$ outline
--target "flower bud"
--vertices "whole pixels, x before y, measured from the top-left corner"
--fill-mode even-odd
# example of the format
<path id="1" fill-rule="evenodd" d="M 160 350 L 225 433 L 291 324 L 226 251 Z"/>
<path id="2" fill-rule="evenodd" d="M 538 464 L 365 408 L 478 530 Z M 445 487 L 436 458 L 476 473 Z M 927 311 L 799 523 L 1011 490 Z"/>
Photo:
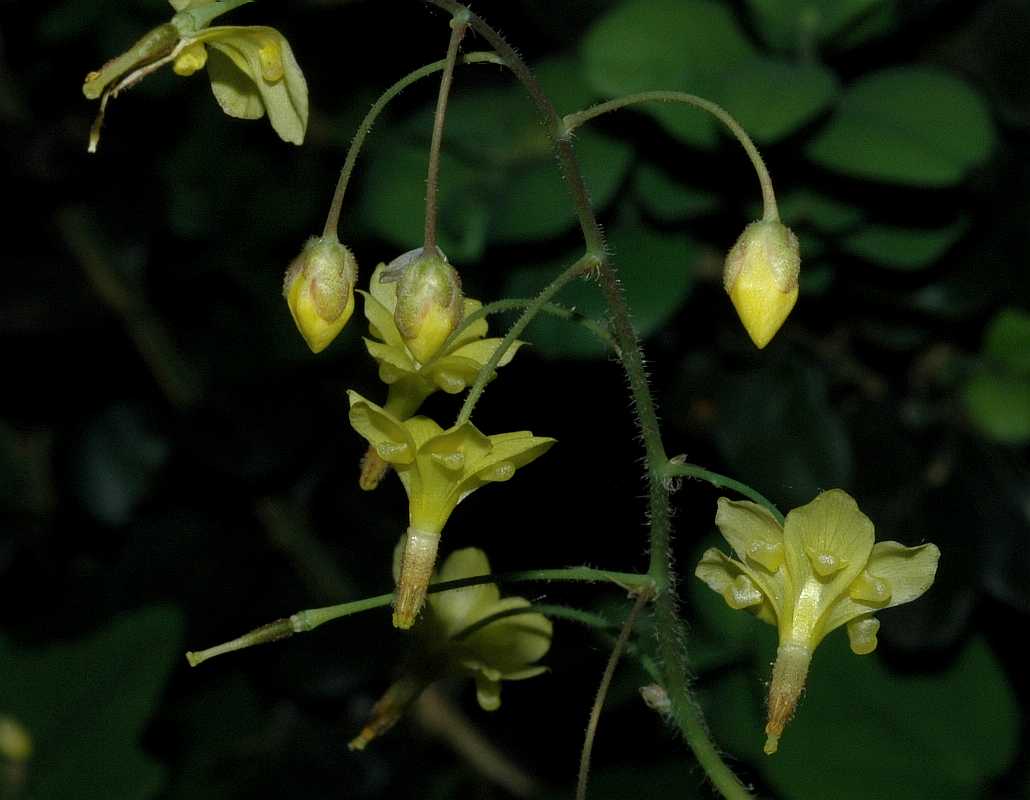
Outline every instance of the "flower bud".
<path id="1" fill-rule="evenodd" d="M 779 221 L 758 221 L 748 225 L 727 256 L 724 271 L 724 286 L 744 326 L 755 345 L 760 349 L 765 347 L 779 329 L 795 305 L 798 295 L 798 279 L 800 267 L 800 259 L 797 237 Z"/>
<path id="2" fill-rule="evenodd" d="M 394 320 L 410 352 L 418 362 L 425 363 L 433 357 L 450 334 L 460 324 L 463 314 L 463 299 L 460 276 L 438 250 L 436 254 L 423 254 L 406 266 L 398 284 Z"/>
<path id="3" fill-rule="evenodd" d="M 284 295 L 298 329 L 313 352 L 318 353 L 327 347 L 348 321 L 354 309 L 354 287 L 357 277 L 357 264 L 351 252 L 333 237 L 312 237 L 288 268 L 284 281 Z"/>

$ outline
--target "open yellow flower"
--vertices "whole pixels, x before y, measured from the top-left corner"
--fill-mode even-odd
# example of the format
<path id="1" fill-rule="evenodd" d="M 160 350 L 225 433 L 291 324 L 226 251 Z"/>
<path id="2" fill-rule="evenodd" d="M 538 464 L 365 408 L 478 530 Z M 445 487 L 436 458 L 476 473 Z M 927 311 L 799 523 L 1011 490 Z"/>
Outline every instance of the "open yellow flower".
<path id="1" fill-rule="evenodd" d="M 214 96 L 225 113 L 236 118 L 258 119 L 267 113 L 273 128 L 283 140 L 296 144 L 303 143 L 308 117 L 308 91 L 304 76 L 285 37 L 274 28 L 258 26 L 207 26 L 218 16 L 250 0 L 169 0 L 177 12 L 171 21 L 150 31 L 128 50 L 86 77 L 82 92 L 90 99 L 100 99 L 101 107 L 91 131 L 89 149 L 93 153 L 99 141 L 100 129 L 108 101 L 160 67 L 171 63 L 177 75 L 190 75 L 206 65 Z"/>
<path id="2" fill-rule="evenodd" d="M 766 753 L 773 753 L 803 689 L 813 650 L 831 630 L 846 624 L 851 648 L 857 654 L 868 654 L 876 648 L 879 622 L 873 615 L 879 611 L 917 599 L 933 584 L 940 553 L 933 543 L 910 548 L 893 541 L 874 542 L 874 525 L 850 496 L 839 488 L 821 493 L 812 502 L 789 512 L 782 527 L 766 508 L 751 502 L 720 498 L 715 522 L 738 558 L 732 558 L 713 548 L 705 552 L 695 574 L 735 609 L 747 609 L 779 630 L 779 644 L 769 691 Z"/>
<path id="3" fill-rule="evenodd" d="M 382 283 L 380 279 L 387 265 L 380 264 L 372 275 L 369 292 L 361 292 L 372 338 L 365 338 L 364 343 L 370 355 L 378 362 L 380 379 L 389 386 L 385 409 L 399 419 L 406 419 L 416 413 L 426 398 L 439 389 L 451 394 L 460 393 L 473 383 L 484 364 L 490 359 L 502 340 L 498 338 L 484 338 L 489 330 L 486 320 L 481 318 L 466 326 L 454 340 L 424 363 L 418 360 L 406 343 L 394 319 L 397 301 L 397 282 Z M 363 463 L 361 486 L 365 489 L 374 489 L 385 474 L 387 465 L 370 449 Z M 482 307 L 478 300 L 464 298 L 463 319 Z M 524 342 L 515 341 L 501 359 L 498 366 L 508 364 Z"/>
<path id="4" fill-rule="evenodd" d="M 552 622 L 538 612 L 519 612 L 531 605 L 522 597 L 501 597 L 497 584 L 490 583 L 430 594 L 427 611 L 416 628 L 420 646 L 400 677 L 374 706 L 369 720 L 348 747 L 360 750 L 395 724 L 429 684 L 455 672 L 475 678 L 478 704 L 485 710 L 492 711 L 500 707 L 501 680 L 525 680 L 543 673 L 547 669 L 535 663 L 549 651 L 553 632 Z M 444 582 L 490 574 L 490 567 L 486 554 L 478 548 L 465 548 L 448 556 L 434 582 Z"/>
<path id="5" fill-rule="evenodd" d="M 459 502 L 485 484 L 510 480 L 515 472 L 547 451 L 556 440 L 523 431 L 486 436 L 469 422 L 444 430 L 431 419 L 421 416 L 402 420 L 350 390 L 350 425 L 375 448 L 380 458 L 394 467 L 406 491 L 409 502 L 409 524 L 405 537 L 393 619 L 396 627 L 410 628 L 421 608 L 435 562 L 440 535 L 452 511 Z"/>

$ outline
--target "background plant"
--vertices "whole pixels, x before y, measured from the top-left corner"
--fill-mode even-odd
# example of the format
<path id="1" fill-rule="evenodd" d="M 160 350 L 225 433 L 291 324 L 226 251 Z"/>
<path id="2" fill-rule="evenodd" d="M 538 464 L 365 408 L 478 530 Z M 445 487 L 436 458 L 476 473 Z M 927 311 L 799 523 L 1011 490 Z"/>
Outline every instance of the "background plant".
<path id="1" fill-rule="evenodd" d="M 664 85 L 712 95 L 752 129 L 777 177 L 783 216 L 802 236 L 808 285 L 784 338 L 756 360 L 714 281 L 721 254 L 754 212 L 755 186 L 739 153 L 660 111 L 612 117 L 577 143 L 647 344 L 669 439 L 696 461 L 749 480 L 786 509 L 828 485 L 850 486 L 881 531 L 911 542 L 933 539 L 949 554 L 931 601 L 893 612 L 880 662 L 865 675 L 870 698 L 934 710 L 933 720 L 913 718 L 935 757 L 885 750 L 878 730 L 838 724 L 852 716 L 814 683 L 794 729 L 800 762 L 755 760 L 744 776 L 785 795 L 821 796 L 826 780 L 806 756 L 817 748 L 864 780 L 853 792 L 888 797 L 879 779 L 913 787 L 905 796 L 940 796 L 940 788 L 905 766 L 932 758 L 954 792 L 1016 792 L 1025 763 L 1012 760 L 1020 721 L 1003 669 L 1026 613 L 1025 371 L 1019 314 L 999 306 L 1026 307 L 1024 101 L 1007 83 L 1019 70 L 1020 7 L 997 2 L 977 11 L 873 4 L 805 39 L 797 23 L 763 19 L 752 6 L 699 6 L 677 31 L 668 12 L 661 33 L 671 43 L 641 87 L 598 84 L 604 54 L 631 55 L 635 20 L 597 4 L 596 27 L 535 16 L 530 3 L 495 20 L 531 57 L 564 112 L 616 91 Z M 314 601 L 379 592 L 389 577 L 350 557 L 353 535 L 386 544 L 397 532 L 348 493 L 360 447 L 342 424 L 342 388 L 354 384 L 359 341 L 309 361 L 278 301 L 279 271 L 323 207 L 346 139 L 383 84 L 441 54 L 419 31 L 445 19 L 415 5 L 405 63 L 383 76 L 358 58 L 341 70 L 339 41 L 351 30 L 382 30 L 384 9 L 301 6 L 286 20 L 252 8 L 250 22 L 276 24 L 290 37 L 312 85 L 316 116 L 304 151 L 285 149 L 268 130 L 225 122 L 203 87 L 156 75 L 114 106 L 98 164 L 79 161 L 90 112 L 75 94 L 82 71 L 151 25 L 156 8 L 70 4 L 35 19 L 5 45 L 14 74 L 3 104 L 19 149 L 8 149 L 14 194 L 26 201 L 11 212 L 12 230 L 36 231 L 31 253 L 14 257 L 5 315 L 12 373 L 31 377 L 5 399 L 11 542 L 6 551 L 7 624 L 19 650 L 85 635 L 117 612 L 160 601 L 185 608 L 189 643 L 213 641 Z M 138 721 L 118 727 L 91 713 L 39 738 L 38 753 L 68 751 L 61 739 L 131 743 L 147 717 L 149 758 L 169 765 L 166 794 L 204 790 L 252 797 L 261 785 L 314 793 L 344 782 L 371 797 L 410 781 L 412 760 L 426 764 L 411 792 L 454 795 L 471 774 L 431 741 L 412 751 L 408 735 L 354 761 L 341 750 L 383 679 L 345 653 L 379 637 L 379 618 L 339 628 L 173 681 L 154 714 L 156 690 L 118 691 Z M 545 142 L 523 94 L 489 67 L 461 74 L 448 121 L 441 242 L 476 296 L 527 295 L 542 284 L 555 253 L 576 253 L 577 233 Z M 500 380 L 534 381 L 556 404 L 520 397 L 518 414 L 529 429 L 561 428 L 563 451 L 590 451 L 598 420 L 608 430 L 606 469 L 579 475 L 541 460 L 518 490 L 543 494 L 559 484 L 570 499 L 553 528 L 572 532 L 617 522 L 627 535 L 592 544 L 593 564 L 640 566 L 640 506 L 601 502 L 638 485 L 638 450 L 616 370 L 587 337 L 558 354 L 549 320 L 529 332 L 538 358 L 522 353 Z M 352 247 L 403 250 L 421 237 L 419 198 L 385 188 L 420 183 L 433 89 L 415 90 L 372 138 Z M 755 746 L 756 689 L 773 647 L 742 624 L 737 638 L 685 580 L 699 687 L 728 714 L 711 716 L 720 742 L 741 757 Z M 567 782 L 603 651 L 589 634 L 570 627 L 555 654 L 547 753 L 530 742 L 540 714 L 522 703 L 490 734 L 549 783 Z M 847 120 L 853 91 L 887 68 L 912 63 L 915 40 L 922 84 L 891 91 L 890 118 L 933 109 L 924 69 L 931 64 L 968 80 L 941 105 L 956 117 L 917 119 L 905 138 L 869 161 L 893 169 L 871 174 L 844 126 L 843 168 L 824 153 Z M 696 792 L 697 775 L 630 690 L 642 681 L 625 666 L 598 743 L 598 765 L 646 764 L 652 784 Z M 730 95 L 755 84 L 731 76 L 758 53 L 764 75 L 806 64 L 825 97 L 781 131 L 765 132 Z M 690 482 L 676 494 L 682 572 L 707 543 L 715 492 Z M 490 558 L 514 569 L 540 565 L 520 532 L 533 524 L 528 514 L 500 529 L 484 504 L 478 519 L 494 528 Z M 686 31 L 703 31 L 732 62 L 681 63 Z M 554 564 L 582 562 L 581 539 L 548 536 Z M 81 656 L 122 665 L 125 651 L 112 634 Z M 151 794 L 159 789 L 156 769 L 111 755 Z M 480 413 L 501 422 L 509 412 L 501 389 L 489 390 Z M 66 647 L 48 652 L 59 676 L 83 669 Z M 589 286 L 563 298 L 588 314 L 600 312 Z M 69 68 L 53 76 L 39 54 L 58 47 Z M 596 777 L 595 790 L 621 797 L 618 771 Z M 5 668 L 46 675 L 28 655 L 4 659 Z M 861 136 L 875 129 L 876 108 L 859 103 Z M 172 639 L 174 615 L 141 618 Z M 560 403 L 571 380 L 591 402 Z M 140 626 L 132 649 L 158 659 Z M 47 717 L 43 689 L 32 693 L 37 717 Z M 301 508 L 314 536 L 296 539 Z M 81 770 L 66 796 L 86 797 Z M 654 265 L 670 266 L 657 293 Z M 138 661 L 149 682 L 162 670 Z M 768 89 L 752 105 L 769 113 Z M 693 77 L 676 85 L 663 68 Z M 792 211 L 787 189 L 804 189 Z M 594 592 L 560 594 L 588 603 Z"/>

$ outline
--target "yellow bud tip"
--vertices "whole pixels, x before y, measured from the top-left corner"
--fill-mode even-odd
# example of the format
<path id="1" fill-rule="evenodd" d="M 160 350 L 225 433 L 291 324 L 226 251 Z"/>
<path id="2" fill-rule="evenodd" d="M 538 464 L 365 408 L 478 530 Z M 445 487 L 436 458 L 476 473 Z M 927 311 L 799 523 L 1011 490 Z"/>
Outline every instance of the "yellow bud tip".
<path id="1" fill-rule="evenodd" d="M 354 307 L 354 285 L 357 278 L 357 264 L 351 252 L 333 237 L 311 238 L 288 268 L 284 281 L 284 295 L 297 328 L 313 353 L 319 353 L 333 341 L 351 317 Z"/>
<path id="2" fill-rule="evenodd" d="M 760 349 L 766 346 L 787 318 L 797 301 L 800 260 L 797 239 L 789 229 L 777 221 L 762 221 L 749 224 L 725 259 L 724 286 L 745 328 L 755 345 Z"/>
<path id="3" fill-rule="evenodd" d="M 413 626 L 422 607 L 435 564 L 440 534 L 409 527 L 404 536 L 404 544 L 399 577 L 395 593 L 395 603 L 393 617 L 393 626 L 406 631 Z"/>

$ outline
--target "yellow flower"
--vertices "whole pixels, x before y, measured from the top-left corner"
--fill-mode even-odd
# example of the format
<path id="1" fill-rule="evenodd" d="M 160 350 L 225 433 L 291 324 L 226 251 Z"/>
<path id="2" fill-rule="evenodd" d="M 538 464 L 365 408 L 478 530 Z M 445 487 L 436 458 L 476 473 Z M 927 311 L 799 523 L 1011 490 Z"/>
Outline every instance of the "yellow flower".
<path id="1" fill-rule="evenodd" d="M 497 584 L 489 583 L 429 595 L 428 603 L 434 623 L 441 626 L 444 636 L 451 643 L 448 650 L 451 662 L 476 679 L 477 701 L 484 710 L 493 711 L 500 707 L 501 680 L 523 680 L 542 674 L 547 669 L 534 663 L 544 656 L 550 647 L 553 628 L 551 621 L 539 613 L 515 613 L 519 609 L 530 607 L 530 602 L 521 597 L 501 598 Z M 486 553 L 476 548 L 467 548 L 454 552 L 445 560 L 437 578 L 440 583 L 491 573 Z M 473 626 L 494 615 L 510 614 L 466 633 Z"/>
<path id="2" fill-rule="evenodd" d="M 502 340 L 498 338 L 484 338 L 489 330 L 486 320 L 481 318 L 466 326 L 451 343 L 424 362 L 418 359 L 399 330 L 394 318 L 397 302 L 397 283 L 380 281 L 387 265 L 380 264 L 372 275 L 369 292 L 359 291 L 362 296 L 372 338 L 365 338 L 364 343 L 370 355 L 378 362 L 380 379 L 389 386 L 385 409 L 399 419 L 406 419 L 416 413 L 426 398 L 439 389 L 452 395 L 460 393 L 473 383 L 481 368 L 490 358 Z M 375 489 L 389 467 L 370 448 L 362 464 L 361 488 L 368 490 Z M 463 301 L 463 319 L 482 307 L 479 301 L 466 297 Z M 510 362 L 524 342 L 514 341 L 497 366 L 504 366 Z"/>
<path id="3" fill-rule="evenodd" d="M 101 107 L 91 132 L 89 150 L 95 152 L 108 100 L 162 66 L 171 62 L 177 74 L 186 76 L 206 66 L 216 100 L 227 115 L 245 119 L 257 119 L 267 113 L 273 128 L 283 140 L 297 144 L 303 142 L 308 118 L 308 92 L 305 79 L 286 39 L 276 29 L 259 26 L 227 26 L 207 27 L 214 18 L 250 0 L 170 0 L 177 12 L 170 22 L 153 29 L 127 51 L 87 76 L 82 90 L 88 99 L 101 99 Z"/>
<path id="4" fill-rule="evenodd" d="M 755 345 L 760 349 L 765 347 L 782 325 L 797 301 L 800 259 L 797 239 L 789 228 L 776 221 L 758 221 L 748 225 L 727 256 L 724 271 L 724 286 L 744 326 Z"/>
<path id="5" fill-rule="evenodd" d="M 747 609 L 779 630 L 779 644 L 769 691 L 766 754 L 775 752 L 783 729 L 791 717 L 804 685 L 812 653 L 826 634 L 846 624 L 851 648 L 858 655 L 874 651 L 879 623 L 873 613 L 917 599 L 933 584 L 940 553 L 933 543 L 910 548 L 893 541 L 874 542 L 874 525 L 846 492 L 836 489 L 821 493 L 810 503 L 789 512 L 782 528 L 769 511 L 754 503 L 720 498 L 715 522 L 738 558 L 732 558 L 713 548 L 705 552 L 694 574 L 722 596 L 733 609 Z"/>
<path id="6" fill-rule="evenodd" d="M 352 315 L 354 304 L 354 285 L 357 278 L 357 265 L 352 253 L 333 236 L 327 237 L 312 237 L 291 264 L 285 275 L 283 292 L 296 325 L 312 352 L 317 353 L 325 349 L 339 333 Z"/>
<path id="7" fill-rule="evenodd" d="M 432 420 L 421 416 L 403 420 L 349 390 L 351 426 L 375 448 L 380 458 L 394 467 L 406 491 L 409 502 L 409 524 L 403 540 L 404 544 L 393 619 L 395 627 L 410 628 L 421 608 L 435 562 L 440 535 L 454 507 L 472 492 L 488 483 L 508 481 L 515 472 L 547 451 L 556 440 L 524 431 L 486 436 L 469 422 L 444 430 Z"/>
<path id="8" fill-rule="evenodd" d="M 450 673 L 457 672 L 475 678 L 478 704 L 486 711 L 499 709 L 501 681 L 527 679 L 543 673 L 547 668 L 535 664 L 550 648 L 553 630 L 551 621 L 539 613 L 518 611 L 531 605 L 522 597 L 501 597 L 496 584 L 490 583 L 430 594 L 426 612 L 416 628 L 419 644 L 415 658 L 409 661 L 402 675 L 375 705 L 369 720 L 348 747 L 360 750 L 395 724 L 428 685 Z M 485 553 L 476 547 L 453 552 L 446 560 L 433 582 L 443 582 L 490 574 L 490 566 Z M 505 616 L 484 622 L 495 615 Z"/>

